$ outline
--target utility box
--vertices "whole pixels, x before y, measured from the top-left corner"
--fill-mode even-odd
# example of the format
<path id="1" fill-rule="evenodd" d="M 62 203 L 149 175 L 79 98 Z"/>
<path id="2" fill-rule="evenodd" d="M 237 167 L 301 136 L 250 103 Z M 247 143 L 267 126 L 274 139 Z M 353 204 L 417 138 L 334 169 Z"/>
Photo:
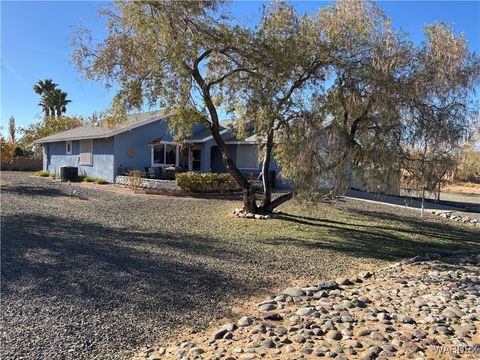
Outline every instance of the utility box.
<path id="1" fill-rule="evenodd" d="M 60 178 L 62 182 L 70 181 L 74 181 L 78 179 L 78 167 L 69 167 L 65 166 L 60 168 Z"/>

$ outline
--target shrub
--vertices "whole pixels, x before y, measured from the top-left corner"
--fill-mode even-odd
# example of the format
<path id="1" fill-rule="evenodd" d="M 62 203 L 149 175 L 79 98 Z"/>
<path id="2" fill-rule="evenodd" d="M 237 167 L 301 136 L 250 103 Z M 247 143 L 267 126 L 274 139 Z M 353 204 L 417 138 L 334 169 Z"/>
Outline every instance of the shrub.
<path id="1" fill-rule="evenodd" d="M 142 179 L 141 172 L 137 170 L 133 170 L 128 173 L 129 182 L 129 186 L 133 189 L 135 190 L 141 187 L 143 181 Z"/>
<path id="2" fill-rule="evenodd" d="M 185 173 L 180 173 L 176 175 L 176 181 L 178 186 L 183 190 L 195 193 L 196 192 L 224 192 L 237 190 L 238 188 L 234 180 L 230 174 L 220 174 L 210 173 L 202 174 L 190 172 Z"/>
<path id="3" fill-rule="evenodd" d="M 101 185 L 109 183 L 104 179 L 100 178 L 96 178 L 95 181 L 96 183 Z"/>
<path id="4" fill-rule="evenodd" d="M 2 136 L 0 136 L 1 147 L 0 151 L 1 159 L 1 163 L 11 164 L 13 160 L 14 153 L 16 145 L 13 143 L 8 141 Z"/>
<path id="5" fill-rule="evenodd" d="M 60 178 L 60 176 L 56 173 L 52 174 L 51 173 L 51 178 L 55 180 Z"/>
<path id="6" fill-rule="evenodd" d="M 51 175 L 46 171 L 40 170 L 42 171 L 39 171 L 35 172 L 35 175 L 41 177 L 48 177 Z"/>
<path id="7" fill-rule="evenodd" d="M 84 176 L 83 178 L 83 182 L 95 182 L 96 179 L 93 177 L 88 176 Z"/>

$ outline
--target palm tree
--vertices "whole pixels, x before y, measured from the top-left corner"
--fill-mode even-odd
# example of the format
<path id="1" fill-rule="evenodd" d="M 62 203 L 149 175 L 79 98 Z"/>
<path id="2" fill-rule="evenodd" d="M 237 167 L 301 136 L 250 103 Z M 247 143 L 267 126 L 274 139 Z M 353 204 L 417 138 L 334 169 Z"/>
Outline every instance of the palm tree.
<path id="1" fill-rule="evenodd" d="M 51 105 L 48 100 L 48 96 L 51 92 L 55 90 L 58 85 L 54 83 L 50 78 L 45 80 L 40 80 L 34 85 L 33 90 L 36 94 L 40 95 L 42 99 L 39 104 L 42 107 L 46 117 L 48 117 L 55 114 L 51 110 Z"/>
<path id="2" fill-rule="evenodd" d="M 37 104 L 42 108 L 46 118 L 50 117 L 50 106 L 48 102 L 48 99 L 42 97 L 41 101 Z"/>
<path id="3" fill-rule="evenodd" d="M 40 80 L 34 85 L 33 90 L 38 95 L 42 96 L 54 90 L 59 85 L 54 83 L 52 79 L 48 79 L 44 80 Z"/>
<path id="4" fill-rule="evenodd" d="M 67 100 L 68 93 L 64 92 L 59 89 L 54 89 L 56 90 L 51 91 L 47 96 L 48 103 L 51 107 L 50 111 L 52 115 L 57 115 L 55 116 L 59 117 L 64 113 L 66 112 L 66 105 L 72 101 L 68 99 Z"/>

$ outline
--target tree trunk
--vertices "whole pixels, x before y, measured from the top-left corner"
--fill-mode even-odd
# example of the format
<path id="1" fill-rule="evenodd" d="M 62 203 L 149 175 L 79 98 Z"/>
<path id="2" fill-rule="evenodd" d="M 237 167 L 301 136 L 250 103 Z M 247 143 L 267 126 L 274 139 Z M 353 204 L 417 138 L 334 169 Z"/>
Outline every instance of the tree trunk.
<path id="1" fill-rule="evenodd" d="M 220 128 L 217 109 L 211 97 L 210 91 L 198 69 L 198 68 L 192 70 L 192 75 L 194 79 L 200 87 L 202 91 L 202 96 L 209 113 L 211 122 L 210 129 L 213 137 L 221 152 L 224 163 L 230 173 L 243 192 L 244 207 L 244 211 L 254 213 L 256 213 L 258 209 L 256 203 L 254 188 L 251 185 L 243 175 L 231 158 L 226 144 L 220 133 Z"/>
<path id="2" fill-rule="evenodd" d="M 353 149 L 352 149 L 350 144 L 348 144 L 347 147 L 345 155 L 343 161 L 344 161 L 343 166 L 343 170 L 344 182 L 343 187 L 344 185 L 344 189 L 341 189 L 346 192 L 351 189 L 352 183 L 352 167 Z"/>
<path id="3" fill-rule="evenodd" d="M 262 172 L 263 194 L 263 198 L 261 208 L 264 209 L 270 204 L 272 196 L 272 187 L 271 180 L 269 175 L 270 169 L 270 165 L 272 154 L 274 135 L 274 130 L 272 127 L 268 133 L 267 140 L 265 146 L 265 151 L 264 158 L 262 166 Z"/>
<path id="4" fill-rule="evenodd" d="M 247 213 L 251 213 L 255 214 L 258 210 L 255 197 L 255 192 L 253 187 L 249 187 L 248 189 L 243 190 L 243 194 L 244 210 Z"/>

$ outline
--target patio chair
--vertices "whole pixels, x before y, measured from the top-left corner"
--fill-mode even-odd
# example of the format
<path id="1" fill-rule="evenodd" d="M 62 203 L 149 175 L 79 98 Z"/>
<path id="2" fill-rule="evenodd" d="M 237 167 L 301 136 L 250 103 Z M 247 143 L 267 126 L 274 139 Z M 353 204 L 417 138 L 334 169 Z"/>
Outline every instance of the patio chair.
<path id="1" fill-rule="evenodd" d="M 154 178 L 157 179 L 161 179 L 162 177 L 162 168 L 160 167 L 155 167 L 153 168 L 154 174 Z"/>
<path id="2" fill-rule="evenodd" d="M 117 174 L 123 176 L 128 175 L 128 170 L 126 168 L 122 167 L 118 167 L 117 172 Z"/>
<path id="3" fill-rule="evenodd" d="M 155 179 L 156 178 L 156 174 L 154 168 L 150 167 L 145 167 L 146 176 L 151 179 Z"/>
<path id="4" fill-rule="evenodd" d="M 175 175 L 177 170 L 174 165 L 170 166 L 165 169 L 166 177 L 167 180 L 175 180 Z"/>

